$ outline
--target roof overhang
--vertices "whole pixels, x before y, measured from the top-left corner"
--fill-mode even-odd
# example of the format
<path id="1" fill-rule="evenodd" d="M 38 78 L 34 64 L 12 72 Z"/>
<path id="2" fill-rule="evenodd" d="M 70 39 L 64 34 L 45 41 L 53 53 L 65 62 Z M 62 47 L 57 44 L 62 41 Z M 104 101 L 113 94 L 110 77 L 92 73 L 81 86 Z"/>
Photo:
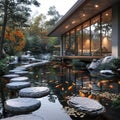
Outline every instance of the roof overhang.
<path id="1" fill-rule="evenodd" d="M 107 9 L 108 8 L 109 8 L 114 4 L 118 2 L 120 0 L 78 0 L 68 12 L 59 20 L 53 29 L 49 32 L 48 36 L 58 36 L 58 37 L 63 35 L 65 33 L 82 23 L 103 11 Z M 98 7 L 96 6 L 97 4 L 98 6 Z"/>

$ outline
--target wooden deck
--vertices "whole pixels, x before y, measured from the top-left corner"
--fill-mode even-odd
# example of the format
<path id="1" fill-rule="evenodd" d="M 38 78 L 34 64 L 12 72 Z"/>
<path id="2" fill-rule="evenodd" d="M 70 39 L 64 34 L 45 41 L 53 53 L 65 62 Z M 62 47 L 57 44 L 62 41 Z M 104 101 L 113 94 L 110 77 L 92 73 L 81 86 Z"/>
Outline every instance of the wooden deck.
<path id="1" fill-rule="evenodd" d="M 80 59 L 86 61 L 92 61 L 94 59 L 99 59 L 105 57 L 103 56 L 56 56 L 56 58 L 59 58 L 63 60 L 68 59 Z"/>

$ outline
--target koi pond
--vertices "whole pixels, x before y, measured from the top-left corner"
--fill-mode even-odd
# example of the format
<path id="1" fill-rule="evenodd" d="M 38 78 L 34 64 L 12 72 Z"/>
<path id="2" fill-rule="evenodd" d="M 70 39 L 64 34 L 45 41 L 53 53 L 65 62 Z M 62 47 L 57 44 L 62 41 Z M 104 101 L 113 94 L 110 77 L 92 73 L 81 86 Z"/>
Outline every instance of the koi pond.
<path id="1" fill-rule="evenodd" d="M 50 94 L 52 95 L 56 95 L 59 101 L 60 102 L 67 113 L 71 118 L 73 120 L 105 120 L 105 118 L 100 116 L 94 117 L 92 117 L 92 118 L 88 116 L 83 112 L 78 111 L 68 106 L 67 102 L 71 96 L 76 96 L 87 97 L 99 101 L 108 111 L 111 106 L 112 100 L 113 100 L 119 95 L 120 91 L 120 77 L 118 76 L 103 76 L 99 75 L 94 71 L 91 72 L 87 70 L 82 69 L 76 69 L 71 65 L 73 64 L 68 64 L 60 62 L 52 62 L 45 64 L 32 67 L 29 67 L 28 71 L 30 73 L 25 76 L 29 77 L 32 86 L 46 86 L 50 88 Z M 1 111 L 5 111 L 4 110 L 4 104 L 1 102 L 11 98 L 15 98 L 17 94 L 17 93 L 12 92 L 12 94 L 5 86 L 7 82 L 9 81 L 4 78 L 2 78 L 1 85 L 1 91 L 0 89 L 1 94 L 1 98 L 0 107 Z M 1 112 L 1 116 L 7 117 L 11 116 L 9 114 L 4 112 L 4 113 Z M 55 102 L 55 98 L 50 99 Z M 16 67 L 12 65 L 11 68 Z M 106 118 L 106 120 L 109 120 L 109 118 Z"/>

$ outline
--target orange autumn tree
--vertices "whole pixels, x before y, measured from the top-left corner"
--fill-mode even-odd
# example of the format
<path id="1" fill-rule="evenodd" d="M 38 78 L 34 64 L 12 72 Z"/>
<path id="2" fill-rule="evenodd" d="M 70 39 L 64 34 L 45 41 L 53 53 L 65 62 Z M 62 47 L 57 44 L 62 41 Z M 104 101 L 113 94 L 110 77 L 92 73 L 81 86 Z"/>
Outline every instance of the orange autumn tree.
<path id="1" fill-rule="evenodd" d="M 6 28 L 5 35 L 5 41 L 6 39 L 5 45 L 5 49 L 7 52 L 8 53 L 12 54 L 13 56 L 16 52 L 17 53 L 23 50 L 23 49 L 25 45 L 25 37 L 22 31 L 19 29 Z"/>

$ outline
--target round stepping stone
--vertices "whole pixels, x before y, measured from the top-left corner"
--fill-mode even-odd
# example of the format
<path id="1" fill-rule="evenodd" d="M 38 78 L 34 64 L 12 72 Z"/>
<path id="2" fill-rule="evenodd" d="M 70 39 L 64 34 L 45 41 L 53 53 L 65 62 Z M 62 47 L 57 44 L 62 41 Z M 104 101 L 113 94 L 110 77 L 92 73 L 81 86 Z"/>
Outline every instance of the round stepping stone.
<path id="1" fill-rule="evenodd" d="M 30 87 L 31 86 L 30 82 L 12 82 L 7 84 L 6 83 L 6 87 L 12 90 L 19 90 L 23 88 Z"/>
<path id="2" fill-rule="evenodd" d="M 14 70 L 9 70 L 10 74 L 11 73 L 17 72 L 22 70 L 12 69 Z"/>
<path id="3" fill-rule="evenodd" d="M 27 114 L 25 115 L 17 115 L 12 117 L 4 118 L 2 119 L 7 120 L 43 120 L 43 118 L 39 116 L 37 116 L 33 114 Z"/>
<path id="4" fill-rule="evenodd" d="M 13 70 L 26 70 L 26 68 L 24 67 L 17 67 Z"/>
<path id="5" fill-rule="evenodd" d="M 18 77 L 10 79 L 10 82 L 25 82 L 29 80 L 28 77 L 23 77 L 25 76 L 21 77 Z"/>
<path id="6" fill-rule="evenodd" d="M 2 76 L 5 78 L 10 78 L 8 79 L 18 77 L 20 76 L 17 74 L 9 74 Z"/>
<path id="7" fill-rule="evenodd" d="M 78 110 L 85 112 L 90 115 L 98 115 L 104 112 L 105 112 L 105 110 L 104 106 L 103 106 L 98 102 L 95 100 L 85 97 L 72 97 L 70 98 L 72 99 L 68 100 L 68 104 L 72 107 L 77 109 Z"/>
<path id="8" fill-rule="evenodd" d="M 41 102 L 40 101 L 33 98 L 16 98 L 12 99 L 6 100 L 5 105 L 5 109 L 9 112 L 13 114 L 22 114 L 29 113 L 36 110 L 41 106 Z"/>
<path id="9" fill-rule="evenodd" d="M 30 73 L 27 71 L 18 71 L 14 72 L 15 74 L 24 75 Z"/>
<path id="10" fill-rule="evenodd" d="M 20 90 L 19 92 L 19 96 L 22 97 L 30 97 L 37 98 L 42 97 L 48 95 L 50 91 L 48 87 L 28 87 L 30 88 L 25 88 Z"/>

